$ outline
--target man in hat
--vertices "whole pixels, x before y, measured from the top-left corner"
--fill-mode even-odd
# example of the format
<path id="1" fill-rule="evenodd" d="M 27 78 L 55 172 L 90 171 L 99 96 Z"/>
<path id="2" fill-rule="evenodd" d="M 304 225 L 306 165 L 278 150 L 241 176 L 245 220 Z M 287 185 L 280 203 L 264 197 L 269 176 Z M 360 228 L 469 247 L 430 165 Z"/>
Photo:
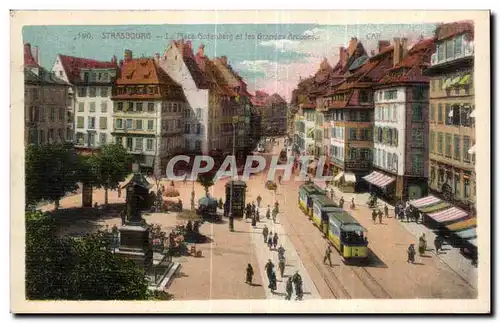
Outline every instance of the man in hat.
<path id="1" fill-rule="evenodd" d="M 293 286 L 292 277 L 289 277 L 286 284 L 286 295 L 285 299 L 287 300 L 291 300 L 291 298 L 293 291 Z"/>
<path id="2" fill-rule="evenodd" d="M 253 277 L 254 273 L 253 268 L 251 265 L 252 264 L 248 264 L 246 271 L 246 283 L 248 284 L 252 284 Z"/>
<path id="3" fill-rule="evenodd" d="M 344 202 L 345 202 L 342 196 L 341 199 L 339 201 L 339 207 L 342 208 L 343 208 Z"/>
<path id="4" fill-rule="evenodd" d="M 382 224 L 383 214 L 381 210 L 378 210 L 378 213 L 379 223 Z"/>
<path id="5" fill-rule="evenodd" d="M 262 196 L 261 198 L 260 193 L 257 198 L 257 205 L 260 209 L 261 202 L 262 200 Z"/>
<path id="6" fill-rule="evenodd" d="M 268 261 L 265 266 L 265 268 L 268 279 L 269 280 L 271 279 L 271 275 L 274 269 L 274 265 L 271 260 L 272 259 L 268 259 Z"/>
<path id="7" fill-rule="evenodd" d="M 385 217 L 389 217 L 388 214 L 389 214 L 389 210 L 387 204 L 385 204 L 384 209 L 384 211 Z"/>
<path id="8" fill-rule="evenodd" d="M 268 229 L 267 225 L 264 225 L 263 231 L 262 232 L 265 244 L 266 242 L 267 244 L 267 238 L 269 233 L 269 229 Z"/>
<path id="9" fill-rule="evenodd" d="M 377 213 L 375 209 L 373 209 L 372 212 L 372 219 L 374 223 L 375 225 L 376 223 Z"/>
<path id="10" fill-rule="evenodd" d="M 324 265 L 328 259 L 328 261 L 331 268 L 332 265 L 331 258 L 332 249 L 331 251 L 331 247 L 329 244 L 326 249 L 325 254 L 323 261 Z"/>

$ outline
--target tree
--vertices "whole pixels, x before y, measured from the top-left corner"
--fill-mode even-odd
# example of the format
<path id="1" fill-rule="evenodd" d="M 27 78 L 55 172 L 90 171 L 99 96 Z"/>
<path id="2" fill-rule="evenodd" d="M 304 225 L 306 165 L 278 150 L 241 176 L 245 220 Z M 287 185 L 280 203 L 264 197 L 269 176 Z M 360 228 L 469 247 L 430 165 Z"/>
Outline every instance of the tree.
<path id="1" fill-rule="evenodd" d="M 197 181 L 204 187 L 206 196 L 210 195 L 209 194 L 208 192 L 209 188 L 215 184 L 214 181 L 215 173 L 213 172 L 206 172 L 208 173 L 203 173 L 198 175 Z"/>
<path id="2" fill-rule="evenodd" d="M 51 217 L 40 212 L 26 213 L 26 293 L 27 299 L 34 300 L 142 300 L 151 299 L 152 295 L 148 290 L 148 282 L 142 269 L 133 262 L 109 251 L 109 240 L 101 233 L 89 235 L 78 241 L 70 238 L 60 238 L 56 236 L 54 223 Z"/>
<path id="3" fill-rule="evenodd" d="M 91 167 L 95 167 L 96 180 L 93 184 L 94 187 L 104 188 L 105 192 L 105 205 L 108 205 L 108 189 L 115 189 L 119 187 L 119 183 L 124 180 L 128 172 L 131 162 L 131 158 L 127 153 L 126 149 L 121 144 L 109 144 L 102 147 L 100 153 L 91 156 L 89 164 Z"/>
<path id="4" fill-rule="evenodd" d="M 47 200 L 55 202 L 56 210 L 59 206 L 59 200 L 69 192 L 73 192 L 77 190 L 78 170 L 79 166 L 78 157 L 73 147 L 67 144 L 47 144 L 45 145 L 31 145 L 26 148 L 25 163 L 25 181 L 26 207 L 32 207 L 42 200 Z"/>

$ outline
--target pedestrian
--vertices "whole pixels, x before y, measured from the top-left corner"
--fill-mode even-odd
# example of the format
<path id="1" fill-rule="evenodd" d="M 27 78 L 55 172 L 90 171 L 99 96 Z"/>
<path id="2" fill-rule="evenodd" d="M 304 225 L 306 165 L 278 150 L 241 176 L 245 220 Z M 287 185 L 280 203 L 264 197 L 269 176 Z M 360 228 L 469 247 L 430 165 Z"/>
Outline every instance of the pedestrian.
<path id="1" fill-rule="evenodd" d="M 283 258 L 279 260 L 279 266 L 280 276 L 282 279 L 284 275 L 285 265 L 285 259 Z"/>
<path id="2" fill-rule="evenodd" d="M 278 214 L 279 212 L 279 203 L 280 202 L 276 201 L 274 206 L 274 210 L 275 209 Z"/>
<path id="3" fill-rule="evenodd" d="M 268 229 L 267 225 L 264 225 L 263 231 L 262 232 L 265 244 L 266 242 L 267 244 L 267 238 L 269 233 L 269 229 Z"/>
<path id="4" fill-rule="evenodd" d="M 271 232 L 268 238 L 267 244 L 270 251 L 271 249 L 272 251 L 273 243 L 273 239 L 272 232 Z"/>
<path id="5" fill-rule="evenodd" d="M 384 207 L 384 211 L 385 217 L 387 217 L 388 219 L 389 215 L 389 210 L 387 205 L 386 203 Z"/>
<path id="6" fill-rule="evenodd" d="M 400 206 L 399 204 L 395 206 L 394 211 L 394 217 L 396 220 L 399 216 L 399 212 Z"/>
<path id="7" fill-rule="evenodd" d="M 355 206 L 354 197 L 352 197 L 351 204 L 351 209 L 355 209 Z"/>
<path id="8" fill-rule="evenodd" d="M 278 181 L 281 186 L 282 181 L 282 177 L 280 174 L 278 177 Z"/>
<path id="9" fill-rule="evenodd" d="M 252 284 L 253 277 L 254 273 L 253 268 L 250 263 L 249 265 L 248 263 L 246 271 L 246 283 L 248 284 Z"/>
<path id="10" fill-rule="evenodd" d="M 339 201 L 339 207 L 342 208 L 343 208 L 344 202 L 344 200 L 342 196 L 341 199 Z"/>
<path id="11" fill-rule="evenodd" d="M 221 209 L 223 208 L 223 202 L 222 198 L 220 198 L 218 204 L 218 208 Z"/>
<path id="12" fill-rule="evenodd" d="M 331 247 L 332 246 L 328 245 L 326 251 L 325 250 L 325 255 L 323 261 L 324 265 L 328 259 L 328 261 L 331 268 L 332 265 L 331 258 L 332 249 L 331 251 Z"/>
<path id="13" fill-rule="evenodd" d="M 255 215 L 256 205 L 255 207 L 255 202 L 252 202 L 251 209 L 252 216 L 254 213 Z"/>
<path id="14" fill-rule="evenodd" d="M 255 213 L 252 217 L 252 226 L 255 227 L 256 226 L 257 220 Z"/>
<path id="15" fill-rule="evenodd" d="M 121 196 L 121 188 L 118 188 L 118 198 L 122 197 Z"/>
<path id="16" fill-rule="evenodd" d="M 407 251 L 408 257 L 407 263 L 408 262 L 413 264 L 415 260 L 415 253 L 416 253 L 414 248 L 414 244 L 410 244 Z"/>
<path id="17" fill-rule="evenodd" d="M 275 231 L 273 238 L 273 249 L 276 249 L 277 248 L 278 240 L 278 236 L 276 232 Z"/>
<path id="18" fill-rule="evenodd" d="M 269 206 L 268 204 L 266 215 L 266 219 L 267 219 L 269 220 L 271 216 L 270 204 Z"/>
<path id="19" fill-rule="evenodd" d="M 272 270 L 271 275 L 269 281 L 269 287 L 272 293 L 277 289 L 277 281 L 276 274 L 273 269 L 273 272 Z"/>
<path id="20" fill-rule="evenodd" d="M 258 194 L 257 201 L 257 206 L 260 208 L 261 203 L 262 199 L 263 198 L 259 195 Z"/>
<path id="21" fill-rule="evenodd" d="M 420 256 L 423 256 L 426 250 L 426 243 L 425 232 L 419 239 L 419 248 L 418 248 Z"/>
<path id="22" fill-rule="evenodd" d="M 285 299 L 287 300 L 291 300 L 291 298 L 293 291 L 293 286 L 292 277 L 289 277 L 286 283 L 286 295 Z"/>
<path id="23" fill-rule="evenodd" d="M 256 221 L 259 222 L 260 222 L 260 217 L 258 209 L 257 208 L 255 213 Z"/>
<path id="24" fill-rule="evenodd" d="M 439 254 L 440 251 L 442 246 L 442 242 L 440 236 L 436 235 L 435 240 L 434 238 L 434 243 L 436 254 Z"/>
<path id="25" fill-rule="evenodd" d="M 282 245 L 279 245 L 281 246 L 277 249 L 278 255 L 278 259 L 284 259 L 285 257 L 284 258 L 285 252 L 286 250 L 284 249 Z"/>
<path id="26" fill-rule="evenodd" d="M 296 296 L 296 300 L 301 300 L 303 296 L 302 282 L 302 278 L 299 273 L 300 272 L 296 271 L 292 278 L 292 282 L 293 282 L 295 286 Z"/>
<path id="27" fill-rule="evenodd" d="M 374 223 L 375 225 L 376 223 L 377 213 L 375 209 L 373 209 L 372 212 L 372 219 Z"/>
<path id="28" fill-rule="evenodd" d="M 276 223 L 277 212 L 275 208 L 272 213 L 272 217 L 273 223 Z"/>
<path id="29" fill-rule="evenodd" d="M 382 224 L 383 214 L 381 210 L 378 210 L 378 213 L 379 223 Z"/>
<path id="30" fill-rule="evenodd" d="M 265 270 L 269 281 L 271 279 L 271 275 L 273 271 L 274 267 L 274 265 L 271 260 L 272 259 L 268 259 L 268 261 L 265 266 Z"/>

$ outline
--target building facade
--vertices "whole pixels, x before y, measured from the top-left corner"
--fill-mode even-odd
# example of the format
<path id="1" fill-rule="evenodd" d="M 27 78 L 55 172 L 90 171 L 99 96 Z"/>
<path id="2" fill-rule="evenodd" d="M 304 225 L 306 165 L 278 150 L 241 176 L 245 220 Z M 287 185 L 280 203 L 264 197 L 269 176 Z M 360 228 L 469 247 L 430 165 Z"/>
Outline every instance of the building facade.
<path id="1" fill-rule="evenodd" d="M 24 44 L 24 83 L 25 89 L 24 98 L 25 118 L 24 139 L 25 145 L 33 144 L 38 145 L 49 143 L 58 143 L 71 141 L 71 131 L 72 121 L 68 114 L 67 108 L 70 103 L 69 91 L 70 85 L 66 82 L 52 73 L 40 66 L 38 60 L 38 48 L 35 49 L 35 55 L 33 55 L 30 43 Z"/>
<path id="2" fill-rule="evenodd" d="M 275 93 L 271 95 L 263 91 L 256 91 L 254 96 L 252 98 L 252 104 L 258 108 L 260 112 L 261 118 L 262 135 L 265 137 L 282 136 L 286 134 L 287 130 L 287 103 L 279 94 Z"/>
<path id="3" fill-rule="evenodd" d="M 425 73 L 430 77 L 430 105 L 429 122 L 430 126 L 429 141 L 430 152 L 429 157 L 429 187 L 432 193 L 457 205 L 475 212 L 476 188 L 474 173 L 475 164 L 474 155 L 469 152 L 475 144 L 475 124 L 472 116 L 475 108 L 474 99 L 473 75 L 474 67 L 474 48 L 473 44 L 474 28 L 471 22 L 456 22 L 438 26 L 436 30 L 436 49 L 431 60 L 431 65 Z"/>
<path id="4" fill-rule="evenodd" d="M 116 143 L 122 144 L 135 159 L 143 169 L 153 171 L 164 175 L 169 159 L 183 150 L 183 116 L 186 102 L 181 86 L 168 76 L 153 58 L 143 58 L 133 59 L 131 51 L 126 50 L 124 60 L 120 67 L 120 74 L 113 89 L 113 135 Z"/>

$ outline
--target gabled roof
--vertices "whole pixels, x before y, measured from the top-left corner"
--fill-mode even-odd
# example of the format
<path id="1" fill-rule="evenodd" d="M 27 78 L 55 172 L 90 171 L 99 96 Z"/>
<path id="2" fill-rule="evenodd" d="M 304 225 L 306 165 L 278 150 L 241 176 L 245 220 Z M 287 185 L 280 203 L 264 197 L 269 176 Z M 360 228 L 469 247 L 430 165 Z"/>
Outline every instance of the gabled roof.
<path id="1" fill-rule="evenodd" d="M 268 96 L 265 100 L 265 105 L 270 106 L 268 105 L 277 104 L 286 104 L 286 102 L 279 94 L 275 93 L 270 96 Z"/>
<path id="2" fill-rule="evenodd" d="M 24 66 L 39 66 L 39 65 L 36 60 L 33 56 L 31 50 L 31 45 L 30 43 L 26 43 L 25 45 L 24 43 Z"/>
<path id="3" fill-rule="evenodd" d="M 194 54 L 190 42 L 184 43 L 183 40 L 179 41 L 173 40 L 172 44 L 181 52 L 183 60 L 193 79 L 198 89 L 204 89 L 208 88 L 208 82 L 205 74 L 200 68 L 196 61 L 195 55 Z"/>
<path id="4" fill-rule="evenodd" d="M 116 62 L 109 62 L 71 56 L 59 54 L 58 56 L 70 83 L 78 83 L 81 79 L 80 74 L 80 70 L 88 68 L 92 69 L 109 68 L 118 68 Z"/>
<path id="5" fill-rule="evenodd" d="M 458 35 L 465 33 L 473 40 L 474 34 L 474 26 L 472 21 L 463 20 L 465 21 L 460 21 L 456 22 L 441 24 L 437 26 L 435 31 L 435 35 L 438 41 L 439 41 Z"/>
<path id="6" fill-rule="evenodd" d="M 128 85 L 151 84 L 159 84 L 180 87 L 172 78 L 157 65 L 153 58 L 136 58 L 138 59 L 133 59 L 123 62 L 121 69 L 120 77 L 116 81 L 116 85 Z"/>

